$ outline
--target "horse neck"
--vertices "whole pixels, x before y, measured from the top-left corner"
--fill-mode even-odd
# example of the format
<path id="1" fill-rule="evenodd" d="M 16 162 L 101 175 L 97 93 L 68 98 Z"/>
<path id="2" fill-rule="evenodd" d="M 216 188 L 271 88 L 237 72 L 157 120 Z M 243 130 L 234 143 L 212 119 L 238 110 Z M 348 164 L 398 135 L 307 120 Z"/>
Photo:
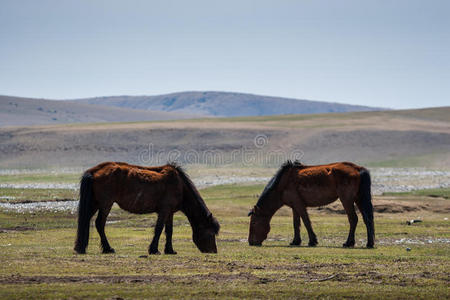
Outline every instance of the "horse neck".
<path id="1" fill-rule="evenodd" d="M 287 184 L 286 180 L 288 180 L 290 176 L 291 172 L 291 170 L 286 170 L 282 175 L 282 176 L 279 181 L 277 186 L 275 188 L 276 190 L 272 191 L 272 195 L 270 197 L 266 198 L 264 202 L 259 205 L 260 209 L 262 210 L 264 214 L 270 216 L 268 217 L 272 217 L 276 212 L 279 209 L 284 205 L 283 200 L 280 193 L 276 192 L 278 191 L 282 191 L 286 188 Z"/>
<path id="2" fill-rule="evenodd" d="M 280 196 L 276 195 L 277 196 L 271 197 L 263 205 L 259 207 L 263 213 L 263 214 L 268 216 L 271 218 L 283 205 L 282 201 Z"/>
<path id="3" fill-rule="evenodd" d="M 183 193 L 183 201 L 181 210 L 187 217 L 192 227 L 205 223 L 206 225 L 206 218 L 210 213 L 205 204 L 201 200 L 196 198 L 193 192 L 186 187 Z"/>

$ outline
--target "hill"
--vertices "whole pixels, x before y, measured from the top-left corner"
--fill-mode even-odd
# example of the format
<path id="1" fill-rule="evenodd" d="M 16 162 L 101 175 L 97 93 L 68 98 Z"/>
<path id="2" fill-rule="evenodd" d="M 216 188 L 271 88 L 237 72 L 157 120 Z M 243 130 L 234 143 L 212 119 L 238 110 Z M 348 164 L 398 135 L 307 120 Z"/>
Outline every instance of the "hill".
<path id="1" fill-rule="evenodd" d="M 0 127 L 5 126 L 16 126 L 37 125 L 52 124 L 75 123 L 115 122 L 162 120 L 190 118 L 195 116 L 177 113 L 146 110 L 137 110 L 126 108 L 94 105 L 64 101 L 59 101 L 40 99 L 25 98 L 6 96 L 0 96 Z"/>
<path id="2" fill-rule="evenodd" d="M 240 168 L 248 166 L 276 166 L 293 154 L 300 154 L 302 162 L 310 164 L 347 160 L 371 166 L 410 166 L 450 168 L 450 107 L 415 110 L 364 112 L 231 118 L 215 118 L 159 122 L 79 124 L 0 128 L 0 168 L 58 168 L 68 166 L 87 167 L 103 161 L 125 161 L 138 164 L 149 165 L 164 163 L 169 160 L 176 160 L 183 164 L 198 164 L 233 165 Z"/>
<path id="3" fill-rule="evenodd" d="M 273 97 L 240 93 L 207 91 L 203 92 L 197 92 L 184 92 L 153 96 L 121 96 L 103 97 L 75 100 L 79 102 L 100 105 L 121 107 L 145 110 L 152 110 L 193 114 L 198 114 L 206 116 L 234 117 L 237 116 L 260 116 L 286 114 L 303 114 L 337 112 L 365 111 L 380 110 L 378 108 L 326 102 Z"/>

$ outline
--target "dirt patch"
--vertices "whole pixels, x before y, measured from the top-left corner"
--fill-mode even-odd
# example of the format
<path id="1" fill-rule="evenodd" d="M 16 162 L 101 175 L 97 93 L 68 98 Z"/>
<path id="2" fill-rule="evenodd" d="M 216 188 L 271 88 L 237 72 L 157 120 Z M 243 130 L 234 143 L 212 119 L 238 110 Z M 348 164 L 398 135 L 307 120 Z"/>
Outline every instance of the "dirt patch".
<path id="1" fill-rule="evenodd" d="M 135 283 L 146 283 L 173 282 L 184 283 L 188 284 L 202 280 L 209 280 L 217 282 L 231 281 L 236 280 L 257 281 L 261 278 L 246 272 L 242 272 L 237 274 L 227 274 L 213 273 L 197 275 L 181 276 L 153 275 L 114 276 L 60 276 L 62 277 L 54 276 L 29 276 L 13 275 L 6 277 L 0 277 L 0 284 L 30 284 L 53 283 Z"/>
<path id="2" fill-rule="evenodd" d="M 5 201 L 0 201 L 0 203 L 4 203 L 21 204 L 26 204 L 44 202 L 64 202 L 73 201 L 77 201 L 77 199 L 65 198 L 56 198 L 52 199 L 45 199 L 35 200 L 25 199 L 17 200 L 13 202 Z"/>
<path id="3" fill-rule="evenodd" d="M 0 227 L 0 233 L 16 232 L 20 232 L 34 230 L 36 229 L 34 227 L 22 226 L 15 226 L 17 227 L 5 228 Z"/>
<path id="4" fill-rule="evenodd" d="M 153 275 L 108 276 L 27 276 L 15 275 L 0 277 L 0 284 L 48 284 L 81 283 L 104 284 L 119 284 L 123 283 L 130 284 L 136 283 L 140 284 L 157 283 L 174 283 L 190 285 L 200 281 L 211 281 L 216 283 L 220 283 L 239 281 L 243 281 L 255 284 L 266 284 L 272 282 L 282 282 L 288 280 L 299 280 L 303 282 L 317 282 L 330 281 L 378 284 L 385 282 L 395 285 L 404 286 L 408 284 L 420 285 L 427 285 L 415 280 L 423 278 L 432 278 L 446 282 L 449 282 L 449 273 L 442 273 L 432 274 L 429 272 L 425 272 L 402 274 L 386 274 L 374 271 L 354 273 L 340 272 L 329 272 L 321 273 L 315 272 L 303 265 L 301 271 L 294 273 L 285 273 L 274 276 L 268 275 L 260 277 L 248 272 L 232 273 L 228 274 L 218 273 L 213 273 L 183 276 Z"/>
<path id="5" fill-rule="evenodd" d="M 409 201 L 394 199 L 375 199 L 373 202 L 374 211 L 377 213 L 402 213 L 424 211 L 428 211 L 436 213 L 450 213 L 450 203 L 444 199 L 438 199 L 434 198 L 432 202 L 425 203 L 422 201 Z M 314 210 L 321 212 L 344 214 L 346 213 L 341 203 L 338 201 L 327 206 L 315 208 Z"/>

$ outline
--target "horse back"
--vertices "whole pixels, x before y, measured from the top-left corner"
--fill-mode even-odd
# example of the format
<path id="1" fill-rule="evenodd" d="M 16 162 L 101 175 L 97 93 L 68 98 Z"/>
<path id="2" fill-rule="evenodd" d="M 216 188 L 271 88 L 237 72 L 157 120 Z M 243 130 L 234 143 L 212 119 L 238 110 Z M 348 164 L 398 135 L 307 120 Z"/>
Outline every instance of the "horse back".
<path id="1" fill-rule="evenodd" d="M 174 210 L 179 206 L 179 201 L 182 191 L 181 183 L 177 175 L 177 171 L 170 165 L 155 167 L 142 167 L 119 162 L 107 162 L 99 165 L 88 170 L 93 176 L 95 200 L 99 207 L 110 207 L 115 202 L 123 209 L 133 213 L 148 213 L 157 211 L 163 208 Z"/>
<path id="2" fill-rule="evenodd" d="M 309 166 L 305 166 L 296 170 L 294 178 L 296 188 L 301 199 L 305 202 L 306 206 L 319 206 L 326 205 L 335 201 L 338 198 L 356 197 L 359 186 L 359 171 L 363 168 L 355 164 L 347 162 L 339 162 L 325 165 Z"/>

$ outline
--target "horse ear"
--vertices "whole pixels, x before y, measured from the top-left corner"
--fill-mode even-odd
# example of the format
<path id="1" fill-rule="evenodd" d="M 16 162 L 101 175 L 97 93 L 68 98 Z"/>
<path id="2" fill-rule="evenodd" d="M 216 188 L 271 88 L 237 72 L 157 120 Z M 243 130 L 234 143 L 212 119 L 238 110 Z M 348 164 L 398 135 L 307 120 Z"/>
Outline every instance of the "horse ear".
<path id="1" fill-rule="evenodd" d="M 254 214 L 254 211 L 252 210 L 250 210 L 248 214 L 248 216 L 250 216 Z"/>

